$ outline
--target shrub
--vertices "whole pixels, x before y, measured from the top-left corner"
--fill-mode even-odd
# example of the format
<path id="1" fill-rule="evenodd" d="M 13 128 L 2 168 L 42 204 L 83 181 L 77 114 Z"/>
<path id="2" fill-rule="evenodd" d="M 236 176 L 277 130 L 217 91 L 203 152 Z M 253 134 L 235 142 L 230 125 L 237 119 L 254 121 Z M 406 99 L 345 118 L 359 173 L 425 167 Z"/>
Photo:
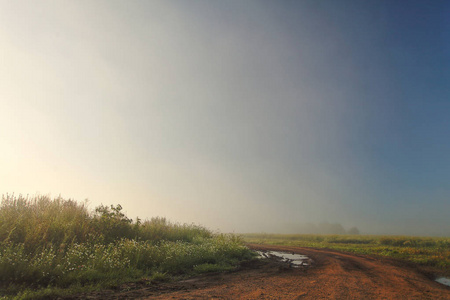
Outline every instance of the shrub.
<path id="1" fill-rule="evenodd" d="M 99 234 L 104 240 L 104 242 L 109 243 L 121 238 L 132 238 L 136 236 L 135 231 L 135 227 L 132 226 L 132 220 L 126 217 L 126 216 L 122 211 L 122 207 L 120 204 L 115 207 L 112 204 L 110 207 L 101 205 L 95 209 L 95 213 L 93 218 L 91 222 L 95 232 Z"/>

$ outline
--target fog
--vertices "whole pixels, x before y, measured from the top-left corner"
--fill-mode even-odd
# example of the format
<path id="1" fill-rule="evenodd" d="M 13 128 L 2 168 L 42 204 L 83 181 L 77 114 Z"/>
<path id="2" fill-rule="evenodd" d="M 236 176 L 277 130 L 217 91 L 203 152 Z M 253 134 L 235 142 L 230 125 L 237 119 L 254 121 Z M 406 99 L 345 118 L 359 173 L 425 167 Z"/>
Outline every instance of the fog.
<path id="1" fill-rule="evenodd" d="M 287 232 L 307 231 L 304 224 L 339 223 L 347 230 L 355 225 L 364 234 L 450 235 L 450 184 L 450 121 L 450 71 L 449 24 L 446 17 L 450 11 L 448 2 L 412 2 L 407 5 L 393 1 L 115 1 L 0 1 L 0 193 L 47 194 L 80 200 L 89 199 L 92 208 L 100 204 L 121 204 L 129 216 L 145 218 L 161 216 L 177 222 L 197 223 L 222 232 Z"/>

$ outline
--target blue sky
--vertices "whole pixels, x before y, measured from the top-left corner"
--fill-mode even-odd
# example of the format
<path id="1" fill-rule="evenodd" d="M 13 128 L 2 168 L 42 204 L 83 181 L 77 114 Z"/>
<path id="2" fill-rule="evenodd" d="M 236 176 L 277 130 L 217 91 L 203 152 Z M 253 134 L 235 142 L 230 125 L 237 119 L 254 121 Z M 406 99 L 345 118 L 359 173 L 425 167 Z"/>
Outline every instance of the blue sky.
<path id="1" fill-rule="evenodd" d="M 356 226 L 367 233 L 430 235 L 448 235 L 450 203 L 450 70 L 450 4 L 445 1 L 59 1 L 0 1 L 0 193 L 48 194 L 81 200 L 89 198 L 92 205 L 121 203 L 130 216 L 165 216 L 175 221 L 199 223 L 220 231 L 287 232 L 306 222 L 339 222 L 345 227 Z"/>

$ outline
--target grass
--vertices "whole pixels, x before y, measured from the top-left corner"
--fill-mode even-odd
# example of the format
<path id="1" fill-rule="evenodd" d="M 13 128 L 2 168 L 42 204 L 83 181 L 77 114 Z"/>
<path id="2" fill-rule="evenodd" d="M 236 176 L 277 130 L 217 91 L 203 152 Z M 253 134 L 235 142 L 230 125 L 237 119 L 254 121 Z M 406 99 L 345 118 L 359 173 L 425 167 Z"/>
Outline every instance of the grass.
<path id="1" fill-rule="evenodd" d="M 325 248 L 354 253 L 387 257 L 404 260 L 423 266 L 432 267 L 441 271 L 441 274 L 450 275 L 450 238 L 420 237 L 403 236 L 343 235 L 315 235 L 299 234 L 295 235 L 277 234 L 245 234 L 241 237 L 248 243 L 254 243 L 321 248 Z"/>
<path id="2" fill-rule="evenodd" d="M 123 213 L 121 206 L 99 206 L 93 211 L 89 211 L 85 204 L 59 197 L 54 199 L 44 196 L 29 198 L 7 195 L 2 198 L 0 209 L 0 298 L 25 299 L 44 299 L 60 297 L 83 291 L 95 290 L 145 278 L 151 281 L 165 280 L 179 276 L 186 276 L 201 273 L 223 271 L 233 269 L 243 260 L 251 258 L 252 254 L 243 244 L 239 236 L 215 234 L 205 228 L 197 225 L 172 223 L 163 218 L 154 218 L 143 221 L 139 219 L 131 220 Z"/>

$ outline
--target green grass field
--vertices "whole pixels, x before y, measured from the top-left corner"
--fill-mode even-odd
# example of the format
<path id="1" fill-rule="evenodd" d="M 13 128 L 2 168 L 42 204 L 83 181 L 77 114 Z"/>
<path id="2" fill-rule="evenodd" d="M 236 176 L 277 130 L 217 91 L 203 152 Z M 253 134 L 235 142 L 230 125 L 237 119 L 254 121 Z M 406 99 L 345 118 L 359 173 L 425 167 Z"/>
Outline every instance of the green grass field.
<path id="1" fill-rule="evenodd" d="M 174 278 L 207 272 L 215 272 L 233 269 L 243 260 L 250 259 L 253 255 L 243 244 L 239 237 L 232 235 L 214 234 L 202 226 L 172 223 L 163 218 L 153 218 L 149 220 L 131 220 L 123 213 L 121 206 L 100 206 L 90 212 L 84 204 L 60 198 L 53 199 L 43 196 L 29 199 L 21 197 L 3 196 L 0 208 L 0 298 L 25 299 L 44 299 L 114 286 L 127 282 L 145 279 L 149 282 Z"/>
<path id="2" fill-rule="evenodd" d="M 359 254 L 363 254 L 389 257 L 409 261 L 424 266 L 432 267 L 441 270 L 443 274 L 450 275 L 450 238 L 418 237 L 405 236 L 339 235 L 335 235 L 281 234 L 243 234 L 242 237 L 247 243 L 255 243 L 306 247 L 323 248 L 331 249 Z"/>
<path id="3" fill-rule="evenodd" d="M 231 270 L 244 260 L 250 259 L 255 255 L 244 246 L 244 242 L 334 249 L 353 253 L 383 256 L 410 261 L 420 265 L 432 267 L 441 270 L 442 274 L 450 275 L 450 238 L 409 237 L 399 236 L 320 235 L 245 234 L 241 236 L 216 234 L 205 228 L 197 225 L 172 223 L 163 218 L 153 218 L 149 220 L 129 219 L 122 211 L 122 206 L 100 206 L 91 211 L 82 203 L 61 198 L 51 199 L 45 196 L 27 198 L 7 195 L 3 197 L 0 207 L 0 299 L 46 299 L 117 286 L 123 283 L 145 279 L 149 283 L 194 275 L 201 273 Z"/>

